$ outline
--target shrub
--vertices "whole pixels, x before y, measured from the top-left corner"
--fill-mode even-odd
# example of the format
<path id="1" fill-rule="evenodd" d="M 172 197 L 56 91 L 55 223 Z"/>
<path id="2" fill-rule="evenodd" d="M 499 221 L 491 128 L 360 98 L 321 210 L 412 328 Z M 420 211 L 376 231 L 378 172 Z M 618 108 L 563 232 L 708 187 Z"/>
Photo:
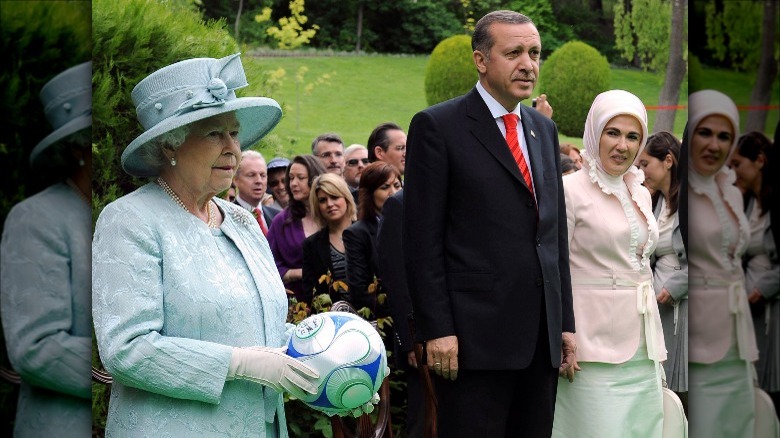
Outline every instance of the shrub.
<path id="1" fill-rule="evenodd" d="M 573 41 L 563 45 L 550 56 L 541 68 L 539 86 L 540 93 L 547 94 L 549 100 L 555 109 L 553 118 L 558 125 L 559 131 L 565 135 L 575 137 L 582 137 L 586 118 L 590 107 L 596 95 L 610 88 L 610 67 L 607 59 L 591 46 L 579 41 Z"/>
<path id="2" fill-rule="evenodd" d="M 456 35 L 442 41 L 436 46 L 431 55 L 426 68 L 424 81 L 427 105 L 433 105 L 466 93 L 474 86 L 478 79 L 478 74 L 472 56 L 471 37 L 467 35 Z"/>

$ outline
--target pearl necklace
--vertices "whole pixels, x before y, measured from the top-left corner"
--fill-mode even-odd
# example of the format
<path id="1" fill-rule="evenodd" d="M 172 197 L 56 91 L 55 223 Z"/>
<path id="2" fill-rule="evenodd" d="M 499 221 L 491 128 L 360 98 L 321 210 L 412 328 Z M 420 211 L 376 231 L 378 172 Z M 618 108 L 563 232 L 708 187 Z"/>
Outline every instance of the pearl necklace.
<path id="1" fill-rule="evenodd" d="M 172 189 L 162 177 L 158 177 L 157 183 L 180 207 L 189 213 L 191 213 L 180 198 Z M 208 227 L 215 229 L 220 227 L 217 223 L 217 219 L 218 213 L 213 211 L 216 207 L 212 201 L 208 201 L 208 205 L 207 212 L 208 216 L 207 219 L 207 223 Z"/>

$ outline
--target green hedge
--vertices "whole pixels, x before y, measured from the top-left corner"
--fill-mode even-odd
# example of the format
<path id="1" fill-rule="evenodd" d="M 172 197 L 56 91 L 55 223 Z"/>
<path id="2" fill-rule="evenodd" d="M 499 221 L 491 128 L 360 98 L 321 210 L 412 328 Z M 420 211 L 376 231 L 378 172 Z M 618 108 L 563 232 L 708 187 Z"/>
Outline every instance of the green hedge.
<path id="1" fill-rule="evenodd" d="M 550 56 L 542 66 L 540 74 L 539 87 L 540 93 L 546 94 L 555 107 L 553 118 L 562 134 L 573 137 L 582 137 L 586 118 L 590 107 L 596 95 L 609 89 L 611 80 L 609 62 L 596 49 L 580 41 L 573 41 L 563 45 Z"/>
<path id="2" fill-rule="evenodd" d="M 471 37 L 467 35 L 455 35 L 440 42 L 433 51 L 428 62 L 425 73 L 425 92 L 428 105 L 433 105 L 466 93 L 474 86 L 478 79 L 478 74 L 473 59 L 471 45 Z"/>

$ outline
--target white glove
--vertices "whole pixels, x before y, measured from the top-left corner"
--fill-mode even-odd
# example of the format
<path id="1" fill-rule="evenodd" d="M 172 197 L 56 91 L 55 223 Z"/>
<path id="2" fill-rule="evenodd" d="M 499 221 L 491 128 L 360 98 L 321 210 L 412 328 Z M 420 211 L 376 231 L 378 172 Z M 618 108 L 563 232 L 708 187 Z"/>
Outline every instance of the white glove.
<path id="1" fill-rule="evenodd" d="M 272 388 L 278 392 L 288 392 L 300 399 L 307 392 L 314 395 L 317 391 L 317 380 L 319 376 L 317 372 L 301 362 L 285 354 L 286 347 L 279 348 L 261 347 L 250 347 L 246 348 L 233 348 L 231 360 L 227 378 L 249 380 Z"/>

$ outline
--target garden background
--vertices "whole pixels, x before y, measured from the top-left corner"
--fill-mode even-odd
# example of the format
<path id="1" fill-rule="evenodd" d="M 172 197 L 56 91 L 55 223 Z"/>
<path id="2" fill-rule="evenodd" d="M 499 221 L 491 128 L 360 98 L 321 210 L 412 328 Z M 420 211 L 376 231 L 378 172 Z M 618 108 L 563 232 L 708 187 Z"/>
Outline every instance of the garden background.
<path id="1" fill-rule="evenodd" d="M 543 40 L 543 63 L 568 41 L 581 41 L 598 51 L 610 68 L 605 88 L 623 88 L 636 94 L 649 106 L 679 106 L 668 129 L 680 137 L 685 126 L 688 92 L 711 87 L 729 94 L 741 108 L 741 127 L 748 125 L 748 107 L 769 107 L 760 129 L 772 136 L 778 121 L 777 33 L 766 35 L 765 17 L 777 28 L 776 2 L 748 1 L 741 2 L 661 0 L 473 0 L 376 2 L 365 0 L 176 0 L 96 0 L 92 2 L 3 1 L 1 5 L 3 53 L 9 62 L 0 79 L 5 129 L 0 136 L 0 159 L 8 168 L 0 176 L 2 187 L 1 222 L 12 205 L 50 184 L 50 176 L 29 173 L 27 161 L 31 148 L 50 131 L 37 96 L 41 86 L 58 72 L 91 58 L 93 62 L 93 214 L 96 218 L 104 205 L 143 183 L 124 174 L 117 163 L 122 150 L 141 131 L 129 98 L 132 87 L 149 73 L 165 65 L 191 57 L 220 57 L 240 51 L 250 84 L 239 95 L 264 95 L 278 100 L 285 111 L 282 121 L 270 135 L 254 147 L 268 158 L 310 152 L 311 139 L 324 132 L 337 132 L 347 144 L 365 143 L 371 130 L 380 122 L 393 121 L 406 128 L 414 114 L 429 105 L 425 93 L 426 71 L 433 50 L 443 39 L 470 32 L 476 19 L 493 9 L 513 9 L 527 14 L 536 22 Z M 329 435 L 328 423 L 318 416 L 289 417 L 293 436 Z M 15 400 L 14 385 L 0 383 L 1 430 L 7 432 L 12 425 Z M 106 406 L 105 387 L 96 384 L 93 402 L 95 435 L 101 435 Z M 660 97 L 675 73 L 667 68 L 682 61 L 684 75 L 675 88 L 679 98 Z M 573 99 L 551 100 L 555 120 L 573 105 Z M 569 74 L 571 84 L 588 81 L 584 71 L 555 71 L 555 75 Z M 582 146 L 581 135 L 561 135 L 561 139 Z M 650 109 L 651 128 L 656 122 L 656 110 Z M 682 6 L 683 20 L 673 20 Z M 675 46 L 675 31 L 683 37 Z M 677 45 L 680 59 L 672 60 Z"/>

